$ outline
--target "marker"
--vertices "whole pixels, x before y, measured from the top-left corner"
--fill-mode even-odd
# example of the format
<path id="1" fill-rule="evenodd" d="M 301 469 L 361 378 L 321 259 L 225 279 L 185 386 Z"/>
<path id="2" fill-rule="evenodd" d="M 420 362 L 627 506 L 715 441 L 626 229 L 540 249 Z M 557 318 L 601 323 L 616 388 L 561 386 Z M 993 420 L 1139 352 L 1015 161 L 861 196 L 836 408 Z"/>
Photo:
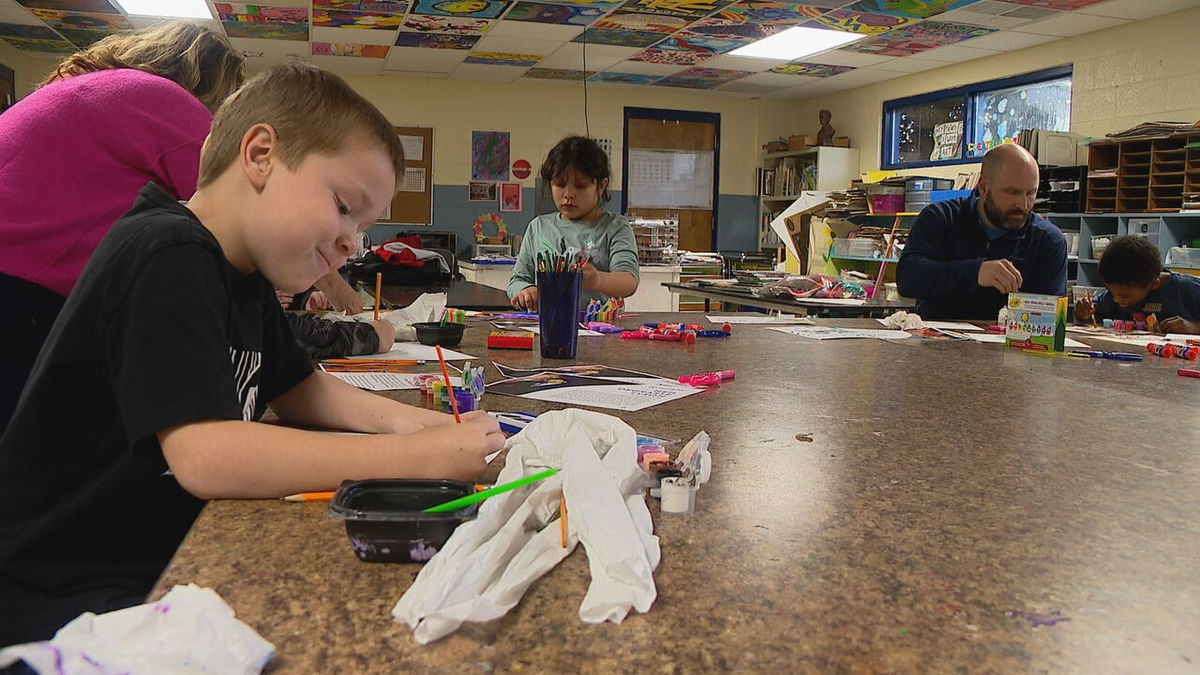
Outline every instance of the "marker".
<path id="1" fill-rule="evenodd" d="M 313 492 L 292 494 L 281 498 L 282 501 L 295 502 L 322 501 L 328 501 L 333 499 L 335 492 L 330 491 L 324 492 Z"/>
<path id="2" fill-rule="evenodd" d="M 1192 369 L 1179 369 L 1176 373 L 1180 376 L 1195 378 L 1200 378 L 1200 370 Z"/>
<path id="3" fill-rule="evenodd" d="M 559 472 L 558 468 L 553 468 L 501 485 L 424 509 L 424 513 L 437 513 L 457 510 L 466 506 L 480 502 L 494 496 L 547 478 Z"/>
<path id="4" fill-rule="evenodd" d="M 1123 352 L 1116 352 L 1089 350 L 1077 350 L 1067 353 L 1073 355 L 1082 355 L 1091 358 L 1098 358 L 1125 361 L 1140 361 L 1144 360 L 1143 356 L 1139 354 Z"/>

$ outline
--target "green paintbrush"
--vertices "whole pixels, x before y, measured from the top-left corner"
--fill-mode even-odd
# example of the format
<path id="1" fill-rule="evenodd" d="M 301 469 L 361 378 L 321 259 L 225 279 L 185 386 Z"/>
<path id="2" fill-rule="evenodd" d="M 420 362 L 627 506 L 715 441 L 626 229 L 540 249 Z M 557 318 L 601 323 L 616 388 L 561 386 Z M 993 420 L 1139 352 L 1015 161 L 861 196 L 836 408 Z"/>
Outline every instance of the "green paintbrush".
<path id="1" fill-rule="evenodd" d="M 469 505 L 477 503 L 496 495 L 545 479 L 559 472 L 558 468 L 553 468 L 501 485 L 496 486 L 461 498 L 456 499 L 424 509 L 424 513 L 434 513 L 454 511 Z"/>

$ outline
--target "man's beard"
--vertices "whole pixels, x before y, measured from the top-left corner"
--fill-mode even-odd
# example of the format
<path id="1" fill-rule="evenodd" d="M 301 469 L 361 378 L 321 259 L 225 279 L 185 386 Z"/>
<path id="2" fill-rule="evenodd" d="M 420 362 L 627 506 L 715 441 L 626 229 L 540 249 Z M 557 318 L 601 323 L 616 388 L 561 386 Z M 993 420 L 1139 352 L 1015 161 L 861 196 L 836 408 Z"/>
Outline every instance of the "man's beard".
<path id="1" fill-rule="evenodd" d="M 983 206 L 984 211 L 989 223 L 995 227 L 1010 230 L 1016 230 L 1021 228 L 1025 223 L 1029 216 L 1029 212 L 1019 209 L 1003 212 L 993 203 L 990 194 L 984 198 Z"/>

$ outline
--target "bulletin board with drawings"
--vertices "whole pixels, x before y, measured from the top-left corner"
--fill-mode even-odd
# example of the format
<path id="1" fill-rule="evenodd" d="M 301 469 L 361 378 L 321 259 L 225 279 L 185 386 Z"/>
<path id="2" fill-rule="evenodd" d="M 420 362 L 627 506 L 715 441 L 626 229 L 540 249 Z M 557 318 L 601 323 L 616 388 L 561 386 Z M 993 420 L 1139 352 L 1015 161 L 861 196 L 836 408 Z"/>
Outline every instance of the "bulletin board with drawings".
<path id="1" fill-rule="evenodd" d="M 398 179 L 398 190 L 387 210 L 377 221 L 381 223 L 392 223 L 406 225 L 432 225 L 433 217 L 433 179 L 432 175 L 433 151 L 433 129 L 425 127 L 394 127 L 404 148 L 405 158 L 405 174 Z"/>

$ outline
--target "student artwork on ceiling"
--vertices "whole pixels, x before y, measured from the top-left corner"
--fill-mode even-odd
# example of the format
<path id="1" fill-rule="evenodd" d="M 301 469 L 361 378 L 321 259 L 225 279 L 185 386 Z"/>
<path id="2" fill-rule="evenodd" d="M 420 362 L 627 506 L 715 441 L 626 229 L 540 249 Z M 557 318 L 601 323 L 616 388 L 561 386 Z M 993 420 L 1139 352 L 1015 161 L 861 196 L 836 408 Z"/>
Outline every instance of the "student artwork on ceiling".
<path id="1" fill-rule="evenodd" d="M 313 42 L 312 47 L 312 55 L 353 57 L 362 58 L 386 58 L 389 50 L 388 46 L 352 44 L 337 44 L 325 42 Z"/>
<path id="2" fill-rule="evenodd" d="M 708 19 L 691 25 L 684 34 L 731 39 L 755 40 L 770 36 L 787 29 L 787 25 L 754 24 L 750 23 L 732 23 L 717 19 Z"/>
<path id="3" fill-rule="evenodd" d="M 818 7 L 782 2 L 750 0 L 729 6 L 710 16 L 706 21 L 723 21 L 730 24 L 793 25 L 804 23 L 821 15 L 824 10 Z"/>
<path id="4" fill-rule="evenodd" d="M 619 83 L 639 85 L 647 85 L 657 82 L 663 78 L 663 76 L 614 72 L 601 72 L 591 77 L 589 81 Z"/>
<path id="5" fill-rule="evenodd" d="M 522 187 L 520 183 L 500 183 L 500 211 L 505 212 L 518 212 L 523 210 L 523 202 Z"/>
<path id="6" fill-rule="evenodd" d="M 529 67 L 534 65 L 544 57 L 544 55 L 497 52 L 477 51 L 472 53 L 465 59 L 465 63 L 469 63 L 489 65 L 505 65 Z"/>
<path id="7" fill-rule="evenodd" d="M 493 202 L 497 201 L 497 183 L 493 182 L 477 182 L 473 181 L 468 183 L 468 197 L 469 201 L 489 201 Z"/>
<path id="8" fill-rule="evenodd" d="M 228 36 L 234 38 L 271 39 L 305 41 L 309 39 L 308 10 L 303 8 L 233 3 L 215 3 L 215 8 Z"/>
<path id="9" fill-rule="evenodd" d="M 770 69 L 769 72 L 782 74 L 801 75 L 812 77 L 825 78 L 853 70 L 853 67 L 845 66 L 836 66 L 824 64 L 810 63 L 790 63 Z"/>
<path id="10" fill-rule="evenodd" d="M 846 10 L 832 10 L 817 17 L 806 25 L 817 28 L 829 28 L 862 34 L 878 34 L 914 23 L 916 19 L 880 14 L 876 14 Z"/>
<path id="11" fill-rule="evenodd" d="M 510 134 L 506 132 L 482 131 L 472 131 L 472 179 L 478 181 L 504 181 L 509 179 L 510 147 Z"/>
<path id="12" fill-rule="evenodd" d="M 530 69 L 521 75 L 523 77 L 533 79 L 561 80 L 576 81 L 586 79 L 587 74 L 583 71 L 568 69 L 536 68 L 530 68 Z"/>
<path id="13" fill-rule="evenodd" d="M 694 65 L 709 59 L 718 54 L 728 52 L 747 43 L 742 41 L 702 37 L 678 37 L 665 40 L 629 59 L 653 63 L 684 65 Z"/>
<path id="14" fill-rule="evenodd" d="M 930 17 L 940 13 L 975 3 L 979 0 L 861 0 L 845 8 L 849 10 L 863 12 L 921 19 Z"/>
<path id="15" fill-rule="evenodd" d="M 643 32 L 669 34 L 677 31 L 688 25 L 691 19 L 637 12 L 617 11 L 595 24 L 595 27 L 610 30 L 623 30 Z"/>
<path id="16" fill-rule="evenodd" d="M 359 12 L 371 12 L 385 14 L 403 14 L 407 11 L 408 3 L 404 0 L 384 0 L 372 2 L 365 2 L 358 0 L 313 0 L 312 4 L 314 10 L 320 9 Z"/>
<path id="17" fill-rule="evenodd" d="M 732 3 L 733 0 L 629 0 L 621 5 L 621 9 L 632 12 L 638 12 L 696 19 L 702 18 Z"/>
<path id="18" fill-rule="evenodd" d="M 0 23 L 0 37 L 12 46 L 23 51 L 56 53 L 57 54 L 72 53 L 77 50 L 75 45 L 62 39 L 57 33 L 44 26 L 32 26 L 16 24 Z"/>
<path id="19" fill-rule="evenodd" d="M 35 8 L 68 11 L 73 12 L 91 12 L 113 14 L 119 14 L 118 9 L 108 0 L 19 0 L 19 4 L 31 9 Z"/>
<path id="20" fill-rule="evenodd" d="M 843 50 L 889 56 L 905 56 L 996 32 L 996 29 L 961 24 L 932 21 L 925 21 L 917 24 L 900 28 L 878 36 L 847 46 Z"/>
<path id="21" fill-rule="evenodd" d="M 320 10 L 313 9 L 312 26 L 320 27 L 395 30 L 403 23 L 403 16 L 386 14 Z"/>
<path id="22" fill-rule="evenodd" d="M 418 0 L 412 12 L 419 14 L 423 14 L 439 16 L 466 17 L 492 19 L 499 17 L 508 7 L 510 3 L 506 0 Z"/>
<path id="23" fill-rule="evenodd" d="M 479 36 L 484 34 L 494 22 L 486 19 L 480 19 L 410 14 L 400 29 L 403 32 L 420 32 Z"/>
<path id="24" fill-rule="evenodd" d="M 68 12 L 55 10 L 33 9 L 33 14 L 48 24 L 63 37 L 82 48 L 87 47 L 112 34 L 133 28 L 132 24 L 123 15 L 115 14 Z"/>
<path id="25" fill-rule="evenodd" d="M 510 20 L 567 25 L 588 25 L 600 18 L 605 12 L 599 8 L 537 2 L 519 2 L 504 16 L 504 20 Z"/>
<path id="26" fill-rule="evenodd" d="M 572 42 L 585 42 L 589 44 L 634 47 L 648 47 L 664 38 L 662 33 L 646 33 L 633 31 L 609 30 L 592 27 L 586 30 Z"/>
<path id="27" fill-rule="evenodd" d="M 414 47 L 436 49 L 454 49 L 465 50 L 470 49 L 481 39 L 481 35 L 471 35 L 435 33 L 400 32 L 394 45 L 402 47 Z"/>
<path id="28" fill-rule="evenodd" d="M 667 86 L 698 89 L 711 89 L 727 82 L 751 75 L 753 71 L 728 70 L 698 67 L 694 67 L 662 79 L 655 83 L 661 86 Z"/>

